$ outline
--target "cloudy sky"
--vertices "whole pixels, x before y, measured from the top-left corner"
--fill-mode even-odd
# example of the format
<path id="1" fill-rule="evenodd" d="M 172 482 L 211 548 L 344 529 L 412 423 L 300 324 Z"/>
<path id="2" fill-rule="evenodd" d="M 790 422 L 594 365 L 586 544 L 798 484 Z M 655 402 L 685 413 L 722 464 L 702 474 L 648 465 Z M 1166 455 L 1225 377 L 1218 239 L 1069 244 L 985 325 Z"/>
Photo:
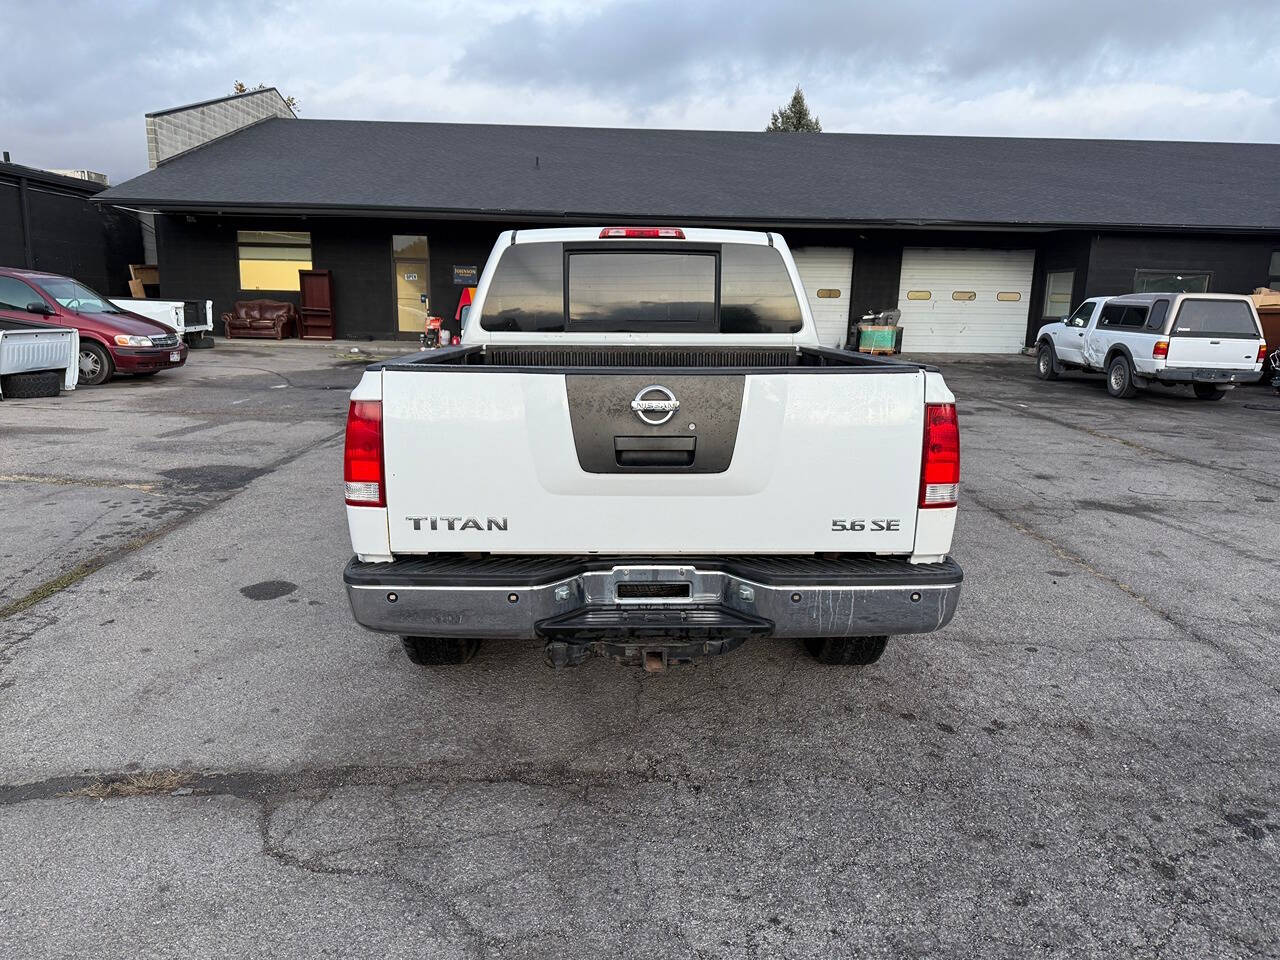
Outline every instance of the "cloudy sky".
<path id="1" fill-rule="evenodd" d="M 3 21 L 9 41 L 0 62 L 0 147 L 28 166 L 101 169 L 116 183 L 146 170 L 143 113 L 230 93 L 233 80 L 274 85 L 298 99 L 302 117 L 760 130 L 798 82 L 828 131 L 1280 141 L 1280 4 L 1273 0 L 1183 0 L 1139 4 L 1121 0 L 1075 0 L 1071 3 L 896 0 L 891 3 L 715 0 L 551 0 L 547 2 L 270 2 L 38 2 L 3 0 Z"/>

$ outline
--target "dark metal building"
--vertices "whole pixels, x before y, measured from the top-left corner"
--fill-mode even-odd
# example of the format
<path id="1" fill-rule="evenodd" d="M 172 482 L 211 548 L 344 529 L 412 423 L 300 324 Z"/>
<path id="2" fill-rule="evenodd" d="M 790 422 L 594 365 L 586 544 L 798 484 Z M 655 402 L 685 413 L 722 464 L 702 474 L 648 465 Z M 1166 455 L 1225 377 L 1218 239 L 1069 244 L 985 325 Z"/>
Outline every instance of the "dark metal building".
<path id="1" fill-rule="evenodd" d="M 869 310 L 900 308 L 906 350 L 995 352 L 1021 349 L 1044 320 L 1063 315 L 1084 296 L 1173 289 L 1243 292 L 1280 282 L 1280 146 L 1254 144 L 686 131 L 265 119 L 162 162 L 151 172 L 105 191 L 96 200 L 156 212 L 162 296 L 214 299 L 217 311 L 246 298 L 296 299 L 296 268 L 331 269 L 339 335 L 351 337 L 416 336 L 427 308 L 451 322 L 460 294 L 483 266 L 497 232 L 508 227 L 607 223 L 714 225 L 776 230 L 792 245 L 823 338 L 843 342 L 850 323 Z"/>
<path id="2" fill-rule="evenodd" d="M 107 188 L 102 184 L 11 163 L 0 162 L 0 265 L 40 270 L 72 276 L 107 295 L 128 296 L 129 264 L 143 262 L 142 241 L 137 217 L 107 205 L 93 204 L 90 199 Z"/>

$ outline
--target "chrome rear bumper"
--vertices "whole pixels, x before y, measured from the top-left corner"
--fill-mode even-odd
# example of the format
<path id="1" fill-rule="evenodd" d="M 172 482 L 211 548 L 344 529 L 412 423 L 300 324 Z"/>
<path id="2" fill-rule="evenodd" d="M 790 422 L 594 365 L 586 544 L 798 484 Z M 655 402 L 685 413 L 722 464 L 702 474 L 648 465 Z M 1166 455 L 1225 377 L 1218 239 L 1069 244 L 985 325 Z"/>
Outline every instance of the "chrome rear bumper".
<path id="1" fill-rule="evenodd" d="M 772 636 L 787 638 L 860 636 L 930 632 L 948 624 L 956 611 L 963 574 L 955 561 L 916 565 L 892 558 L 857 558 L 825 560 L 818 558 L 526 558 L 482 558 L 475 560 L 459 557 L 408 558 L 384 564 L 351 562 L 343 575 L 355 620 L 371 630 L 405 635 L 529 639 L 548 636 L 553 622 L 579 610 L 633 611 L 638 629 L 646 623 L 645 611 L 698 610 L 716 606 L 770 622 Z M 690 616 L 688 629 L 679 632 L 696 633 L 697 616 Z"/>

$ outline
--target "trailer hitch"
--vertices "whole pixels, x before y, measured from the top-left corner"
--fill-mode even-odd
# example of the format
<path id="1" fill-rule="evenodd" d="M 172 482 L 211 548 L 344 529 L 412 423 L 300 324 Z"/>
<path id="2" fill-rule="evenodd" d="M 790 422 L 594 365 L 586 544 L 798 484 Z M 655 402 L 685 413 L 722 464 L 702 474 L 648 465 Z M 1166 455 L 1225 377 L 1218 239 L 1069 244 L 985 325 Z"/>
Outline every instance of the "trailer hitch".
<path id="1" fill-rule="evenodd" d="M 594 641 L 553 639 L 548 641 L 544 649 L 546 663 L 553 668 L 576 666 L 593 657 L 607 657 L 625 665 L 642 666 L 647 673 L 664 672 L 669 665 L 681 664 L 730 652 L 743 644 L 747 636 L 740 635 L 716 640 L 674 640 L 663 642 L 654 639 L 632 643 L 601 640 Z"/>
<path id="2" fill-rule="evenodd" d="M 748 637 L 769 635 L 775 626 L 771 621 L 718 605 L 683 604 L 679 605 L 588 605 L 536 624 L 538 633 L 547 640 L 545 651 L 546 661 L 553 667 L 573 666 L 595 656 L 609 657 L 621 663 L 642 666 L 648 672 L 660 672 L 672 663 L 683 663 L 728 652 L 740 646 Z"/>

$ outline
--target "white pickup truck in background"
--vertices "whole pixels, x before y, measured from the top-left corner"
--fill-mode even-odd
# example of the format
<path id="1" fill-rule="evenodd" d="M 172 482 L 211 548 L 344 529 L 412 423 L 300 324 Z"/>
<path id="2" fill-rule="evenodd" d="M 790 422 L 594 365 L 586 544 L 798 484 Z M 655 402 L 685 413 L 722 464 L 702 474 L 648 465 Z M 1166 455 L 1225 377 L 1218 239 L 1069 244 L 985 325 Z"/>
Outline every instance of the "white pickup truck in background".
<path id="1" fill-rule="evenodd" d="M 1037 340 L 1037 372 L 1041 379 L 1055 379 L 1062 370 L 1074 369 L 1106 373 L 1108 393 L 1118 398 L 1130 398 L 1140 388 L 1156 383 L 1166 386 L 1191 385 L 1197 397 L 1214 401 L 1237 384 L 1260 380 L 1268 351 L 1259 319 L 1250 297 L 1221 294 L 1134 294 L 1086 299 L 1067 319 L 1041 327 Z"/>
<path id="2" fill-rule="evenodd" d="M 113 298 L 111 302 L 121 309 L 154 320 L 174 329 L 189 347 L 196 349 L 214 346 L 211 334 L 213 329 L 213 309 L 211 300 L 200 301 L 196 300 L 185 301 L 139 298 Z"/>
<path id="3" fill-rule="evenodd" d="M 525 230 L 502 233 L 483 273 L 459 346 L 373 364 L 352 394 L 346 438 L 345 491 L 353 558 L 343 575 L 355 619 L 370 629 L 402 635 L 408 657 L 418 663 L 465 662 L 483 639 L 542 639 L 549 663 L 560 666 L 602 654 L 652 669 L 733 649 L 749 637 L 797 638 L 824 663 L 865 664 L 878 659 L 890 634 L 934 631 L 951 621 L 959 599 L 962 570 L 949 558 L 959 485 L 959 437 L 954 397 L 933 368 L 820 347 L 791 254 L 779 234 L 662 227 Z"/>

